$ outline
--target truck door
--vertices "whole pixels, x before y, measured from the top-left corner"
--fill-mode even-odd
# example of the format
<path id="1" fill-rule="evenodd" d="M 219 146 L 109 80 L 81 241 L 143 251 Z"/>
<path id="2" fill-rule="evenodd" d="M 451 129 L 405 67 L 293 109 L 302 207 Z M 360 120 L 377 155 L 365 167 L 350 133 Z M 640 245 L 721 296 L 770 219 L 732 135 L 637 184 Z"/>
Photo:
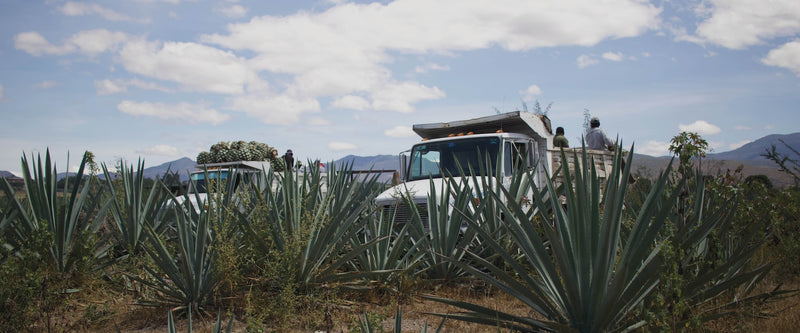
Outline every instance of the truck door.
<path id="1" fill-rule="evenodd" d="M 529 141 L 506 141 L 504 149 L 504 170 L 505 176 L 510 176 L 519 171 L 520 170 L 526 170 L 530 168 L 534 165 L 534 161 L 535 149 L 531 149 L 534 147 Z"/>

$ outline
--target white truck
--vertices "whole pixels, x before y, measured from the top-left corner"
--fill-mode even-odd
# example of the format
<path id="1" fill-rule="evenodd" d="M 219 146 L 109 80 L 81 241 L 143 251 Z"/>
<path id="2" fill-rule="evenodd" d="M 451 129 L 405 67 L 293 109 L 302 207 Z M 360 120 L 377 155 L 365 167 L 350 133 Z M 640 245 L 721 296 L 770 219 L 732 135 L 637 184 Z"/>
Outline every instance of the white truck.
<path id="1" fill-rule="evenodd" d="M 475 170 L 488 159 L 493 164 L 500 164 L 491 166 L 493 170 L 502 170 L 505 185 L 519 168 L 530 169 L 538 165 L 533 181 L 538 185 L 544 184 L 545 177 L 562 164 L 560 151 L 552 148 L 553 134 L 549 120 L 546 116 L 522 111 L 515 111 L 486 117 L 442 123 L 414 124 L 412 129 L 423 139 L 409 150 L 402 152 L 400 157 L 401 183 L 381 193 L 376 199 L 376 204 L 386 213 L 393 213 L 397 222 L 405 222 L 409 220 L 409 213 L 400 197 L 407 194 L 422 213 L 426 211 L 427 199 L 430 189 L 430 179 L 441 179 L 449 175 L 460 178 L 459 170 L 469 170 L 469 165 Z M 588 150 L 601 177 L 605 177 L 605 170 L 610 170 L 613 159 L 613 153 L 600 151 Z M 575 168 L 569 152 L 568 156 L 570 169 Z M 436 191 L 442 185 L 442 181 L 435 181 Z"/>
<path id="2" fill-rule="evenodd" d="M 200 164 L 196 165 L 196 170 L 190 173 L 190 178 L 186 196 L 180 196 L 176 198 L 178 204 L 182 204 L 187 199 L 191 202 L 192 206 L 199 210 L 198 202 L 204 206 L 208 204 L 208 195 L 209 191 L 214 191 L 222 186 L 233 186 L 228 188 L 235 189 L 244 177 L 250 177 L 259 175 L 271 169 L 269 161 L 237 161 L 231 162 Z"/>

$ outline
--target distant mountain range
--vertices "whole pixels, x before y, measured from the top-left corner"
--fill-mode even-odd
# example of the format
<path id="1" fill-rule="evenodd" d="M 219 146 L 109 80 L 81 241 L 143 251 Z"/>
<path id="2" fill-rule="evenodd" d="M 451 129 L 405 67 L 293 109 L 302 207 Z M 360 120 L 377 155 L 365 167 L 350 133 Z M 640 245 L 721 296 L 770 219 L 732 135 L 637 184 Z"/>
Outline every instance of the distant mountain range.
<path id="1" fill-rule="evenodd" d="M 742 146 L 734 150 L 720 153 L 709 154 L 708 158 L 720 160 L 729 160 L 752 161 L 763 162 L 770 165 L 773 163 L 761 155 L 769 148 L 774 145 L 781 154 L 792 156 L 791 152 L 781 141 L 796 149 L 800 150 L 800 132 L 783 135 L 779 135 L 775 134 L 766 136 Z"/>
<path id="2" fill-rule="evenodd" d="M 179 159 L 156 166 L 145 168 L 144 173 L 144 177 L 153 179 L 162 177 L 166 172 L 177 173 L 180 177 L 181 181 L 188 181 L 190 172 L 196 170 L 196 162 L 188 157 L 184 157 Z"/>
<path id="3" fill-rule="evenodd" d="M 354 170 L 397 170 L 399 167 L 399 157 L 396 155 L 381 155 L 362 157 L 363 156 L 348 155 L 334 162 L 338 165 L 351 164 Z"/>
<path id="4" fill-rule="evenodd" d="M 745 177 L 752 175 L 765 175 L 769 177 L 775 186 L 781 187 L 793 184 L 793 178 L 779 171 L 776 164 L 762 155 L 774 145 L 777 152 L 795 158 L 799 157 L 786 147 L 787 145 L 796 149 L 800 148 L 800 132 L 783 135 L 774 134 L 766 136 L 730 151 L 719 153 L 709 153 L 703 161 L 703 168 L 705 172 L 714 173 L 732 171 L 742 166 L 741 175 Z M 653 157 L 645 155 L 635 154 L 633 162 L 633 171 L 647 170 L 652 173 L 656 174 L 665 168 L 671 157 Z"/>
<path id="5" fill-rule="evenodd" d="M 775 134 L 766 136 L 742 146 L 734 150 L 720 153 L 710 153 L 704 161 L 704 168 L 711 172 L 733 170 L 742 165 L 742 173 L 745 177 L 750 175 L 763 174 L 771 178 L 777 187 L 791 184 L 791 178 L 778 171 L 776 165 L 761 155 L 774 145 L 780 153 L 796 157 L 781 141 L 796 149 L 800 149 L 800 132 L 791 134 L 781 135 Z M 397 170 L 399 166 L 399 157 L 394 155 L 361 156 L 349 155 L 333 162 L 338 165 L 351 164 L 354 170 Z M 188 173 L 196 169 L 194 161 L 186 156 L 177 160 L 146 168 L 144 177 L 155 178 L 163 176 L 167 171 L 176 172 L 180 175 L 182 181 L 188 180 Z M 642 170 L 656 174 L 666 166 L 671 158 L 667 156 L 659 157 L 638 154 L 634 155 L 633 171 Z M 14 177 L 9 171 L 0 171 L 0 177 Z"/>

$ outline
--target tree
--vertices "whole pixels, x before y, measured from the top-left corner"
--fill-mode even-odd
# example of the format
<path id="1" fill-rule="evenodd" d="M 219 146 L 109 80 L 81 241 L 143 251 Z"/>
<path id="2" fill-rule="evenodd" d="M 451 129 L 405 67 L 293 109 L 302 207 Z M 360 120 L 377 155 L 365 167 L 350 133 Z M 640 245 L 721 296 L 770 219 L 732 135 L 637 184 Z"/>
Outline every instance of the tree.
<path id="1" fill-rule="evenodd" d="M 698 167 L 701 159 L 705 157 L 708 150 L 708 142 L 697 133 L 693 132 L 681 132 L 680 134 L 672 138 L 670 144 L 669 151 L 675 154 L 678 158 L 680 163 L 679 172 L 686 174 L 691 168 L 691 158 L 698 158 Z"/>

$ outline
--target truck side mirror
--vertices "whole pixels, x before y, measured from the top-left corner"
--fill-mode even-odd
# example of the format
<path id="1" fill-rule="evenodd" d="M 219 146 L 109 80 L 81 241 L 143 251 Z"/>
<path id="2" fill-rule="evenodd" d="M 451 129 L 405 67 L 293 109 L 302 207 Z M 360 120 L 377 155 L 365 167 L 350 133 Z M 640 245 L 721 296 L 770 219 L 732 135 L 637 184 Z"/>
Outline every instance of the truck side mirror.
<path id="1" fill-rule="evenodd" d="M 407 170 L 408 156 L 405 154 L 400 153 L 400 170 L 399 175 L 402 180 L 406 180 L 407 179 L 406 174 Z"/>

